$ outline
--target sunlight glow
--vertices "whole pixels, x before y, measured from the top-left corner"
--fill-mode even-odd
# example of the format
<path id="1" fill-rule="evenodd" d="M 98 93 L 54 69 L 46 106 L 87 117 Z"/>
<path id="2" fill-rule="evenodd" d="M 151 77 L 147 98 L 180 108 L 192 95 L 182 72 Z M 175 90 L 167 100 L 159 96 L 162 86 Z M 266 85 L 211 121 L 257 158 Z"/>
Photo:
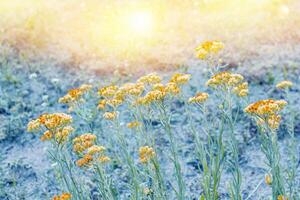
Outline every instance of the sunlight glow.
<path id="1" fill-rule="evenodd" d="M 134 33 L 138 35 L 143 36 L 150 34 L 153 30 L 154 23 L 154 19 L 151 13 L 146 11 L 139 11 L 137 12 L 131 13 L 128 18 L 129 29 Z"/>

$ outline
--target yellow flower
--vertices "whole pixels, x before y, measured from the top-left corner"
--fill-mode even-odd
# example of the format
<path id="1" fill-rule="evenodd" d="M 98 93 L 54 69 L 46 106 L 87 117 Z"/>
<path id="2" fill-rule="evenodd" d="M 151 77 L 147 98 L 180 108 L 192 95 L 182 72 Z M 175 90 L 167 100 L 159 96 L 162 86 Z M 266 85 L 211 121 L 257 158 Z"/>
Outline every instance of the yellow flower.
<path id="1" fill-rule="evenodd" d="M 251 104 L 247 106 L 244 110 L 244 112 L 245 112 L 256 117 L 257 119 L 257 125 L 259 126 L 266 125 L 270 128 L 272 129 L 276 129 L 280 126 L 281 117 L 278 113 L 282 110 L 287 103 L 286 101 L 282 100 L 276 100 L 268 99 L 266 100 L 261 100 Z"/>
<path id="2" fill-rule="evenodd" d="M 104 110 L 106 105 L 106 100 L 100 100 L 97 107 L 99 110 Z"/>
<path id="3" fill-rule="evenodd" d="M 106 148 L 102 146 L 94 145 L 90 147 L 87 149 L 87 154 L 93 155 L 99 153 L 100 153 L 106 150 Z"/>
<path id="4" fill-rule="evenodd" d="M 140 82 L 141 83 L 127 83 L 122 86 L 119 90 L 123 92 L 124 94 L 129 95 L 135 96 L 139 96 L 143 93 L 144 89 L 144 83 Z"/>
<path id="5" fill-rule="evenodd" d="M 206 57 L 210 54 L 216 54 L 221 50 L 224 48 L 224 44 L 222 42 L 218 41 L 207 41 L 205 42 L 204 42 L 195 49 L 196 51 L 196 56 L 200 59 L 206 59 Z"/>
<path id="6" fill-rule="evenodd" d="M 94 145 L 94 143 L 96 140 L 96 135 L 90 133 L 86 133 L 86 134 L 81 135 L 73 139 L 73 151 L 77 153 L 81 153 L 90 147 Z"/>
<path id="7" fill-rule="evenodd" d="M 242 97 L 247 96 L 248 94 L 248 83 L 246 82 L 244 82 L 240 84 L 233 88 L 233 91 L 237 96 Z"/>
<path id="8" fill-rule="evenodd" d="M 202 103 L 206 101 L 208 99 L 209 95 L 206 93 L 200 93 L 202 92 L 198 93 L 193 97 L 189 98 L 188 102 L 191 103 Z"/>
<path id="9" fill-rule="evenodd" d="M 269 116 L 268 120 L 267 118 L 268 126 L 272 129 L 278 129 L 281 121 L 281 116 L 279 115 L 273 115 Z"/>
<path id="10" fill-rule="evenodd" d="M 180 89 L 177 85 L 176 83 L 172 82 L 168 83 L 167 83 L 165 88 L 165 92 L 166 92 L 172 95 L 175 95 L 180 93 Z"/>
<path id="11" fill-rule="evenodd" d="M 81 91 L 86 92 L 91 90 L 93 86 L 90 84 L 82 84 L 79 88 Z"/>
<path id="12" fill-rule="evenodd" d="M 62 113 L 55 113 L 53 114 L 44 114 L 40 116 L 36 119 L 29 122 L 27 127 L 28 131 L 33 131 L 40 128 L 41 126 L 45 126 L 47 129 L 51 129 L 63 126 L 71 123 L 72 121 L 72 117 L 69 115 Z"/>
<path id="13" fill-rule="evenodd" d="M 204 49 L 200 48 L 202 49 L 198 49 L 196 52 L 196 57 L 199 59 L 203 60 L 208 56 L 209 52 Z"/>
<path id="14" fill-rule="evenodd" d="M 265 176 L 265 182 L 267 185 L 271 185 L 272 184 L 272 180 L 271 175 L 267 174 Z"/>
<path id="15" fill-rule="evenodd" d="M 184 84 L 188 82 L 190 79 L 191 75 L 189 74 L 182 74 L 179 73 L 175 74 L 172 76 L 170 81 L 168 82 L 173 83 L 174 83 L 178 85 Z"/>
<path id="16" fill-rule="evenodd" d="M 58 102 L 64 104 L 69 104 L 73 102 L 77 101 L 86 93 L 92 89 L 92 85 L 86 84 L 84 84 L 79 87 L 80 88 L 75 88 L 68 91 L 67 94 L 59 99 Z"/>
<path id="17" fill-rule="evenodd" d="M 64 127 L 60 129 L 56 132 L 55 137 L 56 141 L 60 143 L 65 142 L 70 134 L 71 133 L 74 131 L 74 128 L 70 126 L 65 126 L 67 127 Z"/>
<path id="18" fill-rule="evenodd" d="M 50 140 L 53 136 L 53 134 L 48 130 L 44 132 L 44 133 L 40 138 L 41 142 L 42 141 Z"/>
<path id="19" fill-rule="evenodd" d="M 251 104 L 247 106 L 244 110 L 246 112 L 250 114 L 254 114 L 260 116 L 262 116 L 261 118 L 265 118 L 263 116 L 268 115 L 268 116 L 273 115 L 282 110 L 287 103 L 285 100 L 278 100 L 269 99 L 265 100 L 261 100 Z"/>
<path id="20" fill-rule="evenodd" d="M 233 74 L 229 72 L 225 71 L 223 72 L 221 72 L 213 76 L 206 82 L 206 85 L 213 88 L 222 87 L 226 87 L 230 88 L 238 86 L 238 85 L 244 78 L 242 75 L 238 74 Z M 241 85 L 245 87 L 247 85 Z"/>
<path id="21" fill-rule="evenodd" d="M 141 123 L 137 121 L 134 121 L 127 124 L 128 129 L 129 128 L 135 128 L 141 125 Z"/>
<path id="22" fill-rule="evenodd" d="M 106 103 L 107 104 L 115 108 L 116 107 L 122 104 L 123 102 L 124 101 L 116 98 L 113 99 L 107 100 Z"/>
<path id="23" fill-rule="evenodd" d="M 161 82 L 161 78 L 157 75 L 154 73 L 150 73 L 152 74 L 149 74 L 145 76 L 143 76 L 137 80 L 137 83 L 154 84 L 159 83 Z"/>
<path id="24" fill-rule="evenodd" d="M 276 87 L 278 89 L 284 89 L 291 88 L 293 85 L 294 84 L 290 81 L 284 80 L 286 81 L 283 81 L 277 84 Z"/>
<path id="25" fill-rule="evenodd" d="M 39 130 L 39 129 L 41 125 L 40 120 L 39 119 L 35 119 L 35 120 L 30 121 L 27 126 L 27 131 L 29 132 L 33 132 Z"/>
<path id="26" fill-rule="evenodd" d="M 103 115 L 104 118 L 108 120 L 113 120 L 117 117 L 118 113 L 114 111 L 115 112 L 105 112 Z"/>
<path id="27" fill-rule="evenodd" d="M 283 195 L 279 195 L 277 198 L 277 200 L 288 200 L 288 197 L 286 197 Z"/>
<path id="28" fill-rule="evenodd" d="M 101 88 L 98 92 L 98 94 L 104 97 L 110 97 L 114 96 L 117 91 L 118 91 L 118 87 L 114 85 L 110 85 L 112 86 L 108 86 Z"/>
<path id="29" fill-rule="evenodd" d="M 86 154 L 83 156 L 84 157 L 76 161 L 76 165 L 79 167 L 82 167 L 87 166 L 91 164 L 93 160 L 93 156 L 89 154 Z"/>
<path id="30" fill-rule="evenodd" d="M 69 193 L 62 193 L 62 195 L 60 195 L 54 196 L 52 200 L 70 200 L 72 197 L 73 196 Z"/>
<path id="31" fill-rule="evenodd" d="M 148 146 L 142 146 L 144 147 L 140 147 L 139 152 L 139 156 L 140 162 L 144 164 L 146 163 L 153 158 L 154 158 L 155 154 L 154 150 L 152 150 L 154 149 Z"/>
<path id="32" fill-rule="evenodd" d="M 107 156 L 102 156 L 98 158 L 99 162 L 101 163 L 105 163 L 110 162 L 111 159 Z"/>

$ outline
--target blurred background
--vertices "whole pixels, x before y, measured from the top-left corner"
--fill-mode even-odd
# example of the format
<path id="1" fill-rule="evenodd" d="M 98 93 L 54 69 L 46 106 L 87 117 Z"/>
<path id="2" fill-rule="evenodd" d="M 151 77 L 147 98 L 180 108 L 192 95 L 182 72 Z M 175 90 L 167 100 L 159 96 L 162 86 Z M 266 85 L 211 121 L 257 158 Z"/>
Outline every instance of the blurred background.
<path id="1" fill-rule="evenodd" d="M 115 69 L 126 70 L 133 70 L 156 69 L 162 70 L 184 65 L 189 65 L 194 58 L 194 49 L 200 43 L 206 40 L 219 40 L 225 43 L 226 49 L 222 56 L 225 62 L 237 65 L 261 57 L 266 60 L 271 58 L 275 55 L 284 58 L 291 56 L 291 52 L 295 52 L 300 40 L 300 0 L 130 0 L 126 1 L 120 0 L 25 0 L 0 0 L 0 40 L 1 46 L 10 46 L 23 58 L 28 60 L 43 58 L 52 59 L 72 67 L 89 68 L 101 73 L 110 72 Z M 2 50 L 1 54 L 7 53 Z M 282 49 L 286 50 L 281 53 Z"/>

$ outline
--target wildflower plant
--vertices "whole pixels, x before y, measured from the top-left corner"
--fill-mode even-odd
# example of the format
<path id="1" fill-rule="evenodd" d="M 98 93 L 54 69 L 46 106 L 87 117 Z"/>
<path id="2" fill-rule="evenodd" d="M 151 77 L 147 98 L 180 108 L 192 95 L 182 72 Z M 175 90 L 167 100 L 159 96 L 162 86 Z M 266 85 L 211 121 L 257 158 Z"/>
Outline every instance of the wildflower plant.
<path id="1" fill-rule="evenodd" d="M 74 176 L 75 171 L 75 167 L 70 156 L 68 149 L 69 136 L 74 130 L 70 125 L 72 122 L 72 116 L 62 113 L 55 113 L 51 114 L 41 114 L 38 118 L 33 120 L 29 122 L 27 128 L 28 132 L 43 132 L 42 136 L 39 138 L 43 141 L 49 141 L 52 145 L 52 149 L 48 151 L 49 155 L 53 162 L 59 166 L 57 168 L 59 176 L 61 179 L 61 183 L 64 190 L 68 191 L 72 194 L 74 199 L 80 200 L 84 199 L 83 194 L 83 188 L 80 181 Z"/>
<path id="2" fill-rule="evenodd" d="M 87 133 L 77 137 L 73 139 L 73 151 L 77 154 L 78 158 L 76 162 L 77 166 L 84 169 L 91 169 L 97 178 L 98 187 L 97 187 L 100 194 L 100 198 L 106 200 L 113 200 L 118 199 L 117 191 L 114 187 L 111 179 L 107 176 L 105 164 L 107 164 L 111 159 L 105 155 L 106 148 L 104 146 L 100 146 L 96 144 L 96 135 Z"/>
<path id="3" fill-rule="evenodd" d="M 272 191 L 272 199 L 275 200 L 282 196 L 286 196 L 286 191 L 284 185 L 283 177 L 282 172 L 282 168 L 280 162 L 280 156 L 278 144 L 277 139 L 277 135 L 276 131 L 280 125 L 281 117 L 279 114 L 287 104 L 287 102 L 283 100 L 278 100 L 268 99 L 266 100 L 261 100 L 251 104 L 246 107 L 244 111 L 252 116 L 256 122 L 259 128 L 260 132 L 261 146 L 262 150 L 266 157 L 268 166 L 271 170 L 272 184 L 271 183 Z"/>

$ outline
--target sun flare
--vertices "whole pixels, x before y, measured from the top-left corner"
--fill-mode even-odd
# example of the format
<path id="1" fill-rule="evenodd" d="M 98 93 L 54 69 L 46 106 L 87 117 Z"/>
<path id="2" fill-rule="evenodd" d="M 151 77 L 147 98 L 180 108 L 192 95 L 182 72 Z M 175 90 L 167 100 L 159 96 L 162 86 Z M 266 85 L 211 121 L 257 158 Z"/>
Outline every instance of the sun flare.
<path id="1" fill-rule="evenodd" d="M 144 36 L 148 35 L 153 31 L 154 25 L 154 18 L 151 12 L 145 11 L 137 11 L 130 14 L 129 15 L 127 21 L 128 19 L 128 27 L 130 31 L 131 32 L 135 34 L 140 36 Z"/>

